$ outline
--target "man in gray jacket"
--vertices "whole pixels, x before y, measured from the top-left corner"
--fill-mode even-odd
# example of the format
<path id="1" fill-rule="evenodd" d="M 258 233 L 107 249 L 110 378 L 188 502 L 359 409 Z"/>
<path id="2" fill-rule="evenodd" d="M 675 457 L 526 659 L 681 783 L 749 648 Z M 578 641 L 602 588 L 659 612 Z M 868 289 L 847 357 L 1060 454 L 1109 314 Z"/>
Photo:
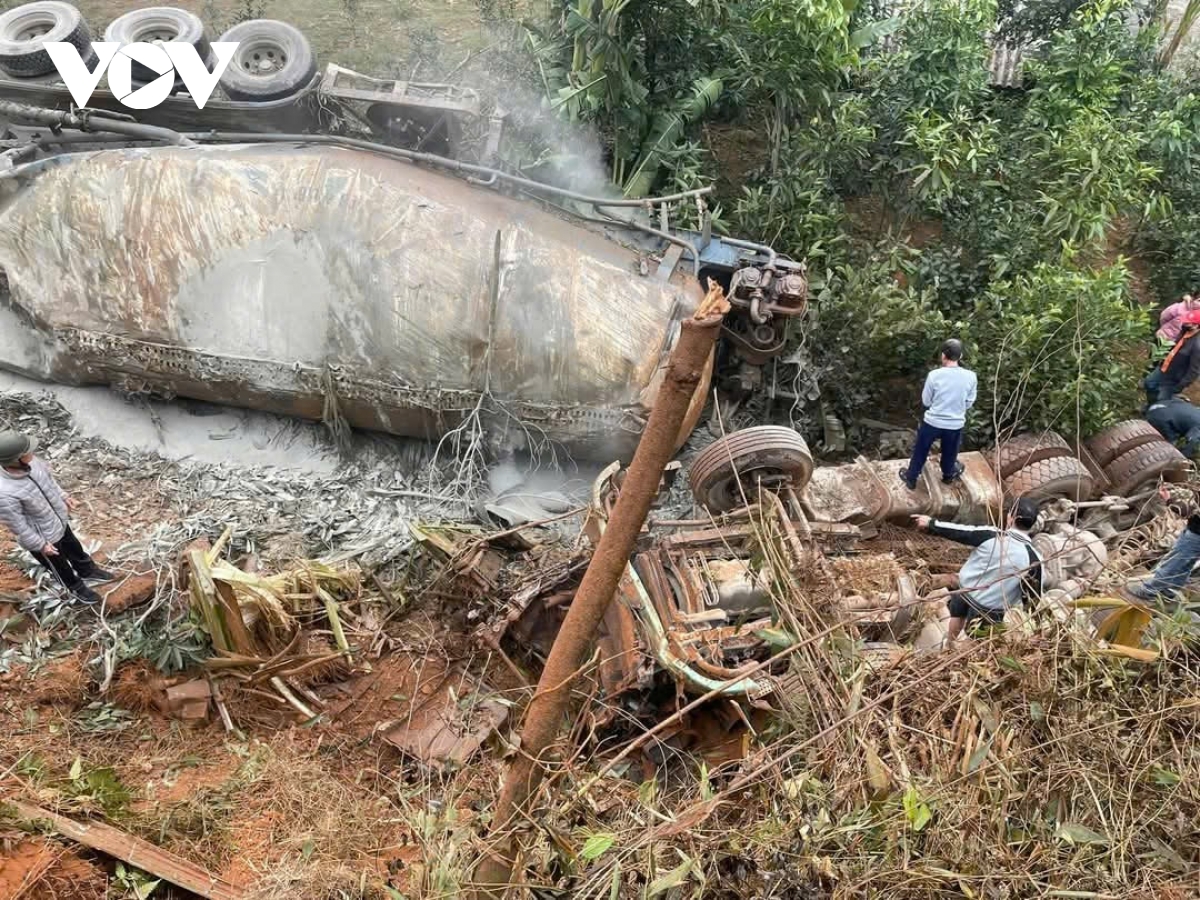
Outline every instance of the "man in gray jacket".
<path id="1" fill-rule="evenodd" d="M 76 502 L 62 491 L 45 462 L 33 455 L 37 447 L 36 440 L 12 431 L 0 432 L 0 520 L 12 533 L 18 544 L 54 574 L 68 591 L 87 603 L 99 603 L 101 599 L 86 582 L 110 581 L 112 576 L 100 568 L 84 549 L 69 525 L 68 513 L 76 507 Z"/>
<path id="2" fill-rule="evenodd" d="M 1007 609 L 1021 602 L 1035 602 L 1043 590 L 1042 561 L 1034 547 L 1029 533 L 1036 523 L 1039 508 L 1034 501 L 1023 497 L 1011 505 L 1006 530 L 939 522 L 927 516 L 915 516 L 914 521 L 919 529 L 975 548 L 960 570 L 959 587 L 948 602 L 949 613 L 948 636 L 952 642 L 960 635 L 967 621 L 978 618 L 993 624 L 1002 622 Z"/>

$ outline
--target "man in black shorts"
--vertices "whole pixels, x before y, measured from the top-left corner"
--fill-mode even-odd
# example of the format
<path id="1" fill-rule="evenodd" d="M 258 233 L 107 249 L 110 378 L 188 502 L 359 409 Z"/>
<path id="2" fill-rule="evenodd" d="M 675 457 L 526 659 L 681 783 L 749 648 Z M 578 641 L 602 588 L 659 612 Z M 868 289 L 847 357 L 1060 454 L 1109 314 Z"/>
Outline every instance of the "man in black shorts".
<path id="1" fill-rule="evenodd" d="M 959 572 L 959 589 L 948 602 L 950 617 L 948 635 L 951 642 L 958 637 L 969 620 L 979 618 L 990 623 L 1001 623 L 1008 608 L 1022 602 L 1036 600 L 1042 590 L 1042 561 L 1032 543 L 1029 533 L 1036 523 L 1039 508 L 1034 501 L 1022 497 L 1010 506 L 1006 530 L 990 527 L 968 526 L 939 522 L 927 516 L 913 516 L 919 529 L 975 548 Z"/>

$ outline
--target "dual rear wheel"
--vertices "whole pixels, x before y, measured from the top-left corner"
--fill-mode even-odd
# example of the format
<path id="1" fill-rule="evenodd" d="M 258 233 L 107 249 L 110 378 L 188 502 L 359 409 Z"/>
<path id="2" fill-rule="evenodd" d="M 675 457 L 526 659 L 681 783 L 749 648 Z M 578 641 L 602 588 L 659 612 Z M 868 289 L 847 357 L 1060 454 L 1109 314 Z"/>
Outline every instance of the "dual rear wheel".
<path id="1" fill-rule="evenodd" d="M 276 101 L 299 93 L 311 83 L 317 72 L 316 58 L 304 34 L 292 25 L 277 20 L 259 19 L 236 24 L 217 39 L 240 44 L 221 78 L 221 86 L 229 100 L 249 102 Z M 77 7 L 60 0 L 36 0 L 0 14 L 0 70 L 14 78 L 41 78 L 57 71 L 43 45 L 47 42 L 66 41 L 76 46 L 90 67 L 94 64 L 91 30 Z M 203 21 L 193 13 L 173 7 L 155 7 L 130 11 L 114 20 L 104 31 L 103 40 L 121 43 L 185 42 L 191 44 L 211 71 L 216 63 Z M 136 62 L 132 66 L 134 84 L 147 84 L 160 75 Z M 176 81 L 175 91 L 183 89 L 182 81 Z"/>
<path id="2" fill-rule="evenodd" d="M 1069 442 L 1054 432 L 1020 435 L 1004 441 L 989 453 L 989 461 L 1002 480 L 1005 495 L 1042 501 L 1063 498 L 1082 502 L 1102 493 L 1133 497 L 1162 479 L 1179 480 L 1188 471 L 1188 461 L 1151 426 L 1142 420 L 1132 420 L 1109 427 L 1086 442 L 1086 455 L 1090 455 L 1095 471 L 1079 458 Z M 744 429 L 717 440 L 700 453 L 690 468 L 690 486 L 697 503 L 715 513 L 727 512 L 753 500 L 758 484 L 770 485 L 786 481 L 799 491 L 807 485 L 815 465 L 805 440 L 789 428 L 762 426 Z"/>

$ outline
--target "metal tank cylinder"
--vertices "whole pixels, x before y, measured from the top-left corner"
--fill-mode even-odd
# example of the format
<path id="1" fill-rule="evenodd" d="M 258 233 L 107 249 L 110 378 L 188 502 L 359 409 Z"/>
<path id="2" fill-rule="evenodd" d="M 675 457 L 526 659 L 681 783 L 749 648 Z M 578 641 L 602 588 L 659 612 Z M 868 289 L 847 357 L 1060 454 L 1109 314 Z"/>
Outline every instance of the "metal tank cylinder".
<path id="1" fill-rule="evenodd" d="M 638 275 L 639 256 L 597 233 L 536 207 L 400 161 L 348 149 L 283 145 L 241 145 L 206 148 L 119 149 L 59 156 L 20 167 L 0 185 L 0 264 L 7 276 L 11 295 L 0 300 L 0 365 L 45 379 L 124 386 L 320 419 L 333 408 L 351 425 L 417 437 L 438 438 L 477 410 L 495 439 L 513 445 L 555 444 L 583 457 L 628 457 L 645 422 L 681 319 L 692 312 L 702 295 L 696 279 L 678 273 L 669 281 Z M 689 430 L 700 413 L 704 384 L 689 420 Z"/>

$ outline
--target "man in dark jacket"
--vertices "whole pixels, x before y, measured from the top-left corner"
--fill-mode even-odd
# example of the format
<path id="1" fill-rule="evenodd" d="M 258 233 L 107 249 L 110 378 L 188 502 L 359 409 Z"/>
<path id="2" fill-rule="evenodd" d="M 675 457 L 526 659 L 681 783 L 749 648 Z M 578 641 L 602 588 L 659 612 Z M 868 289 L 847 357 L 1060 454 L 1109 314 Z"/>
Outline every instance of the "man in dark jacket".
<path id="1" fill-rule="evenodd" d="M 1166 403 L 1195 381 L 1200 375 L 1200 309 L 1184 314 L 1180 337 L 1162 363 L 1154 368 L 1144 381 L 1148 404 Z"/>
<path id="2" fill-rule="evenodd" d="M 0 522 L 7 526 L 20 546 L 27 551 L 42 565 L 56 575 L 65 589 L 87 603 L 99 603 L 101 598 L 85 583 L 108 581 L 113 577 L 99 567 L 81 545 L 68 522 L 69 511 L 75 508 L 75 501 L 60 488 L 46 463 L 33 455 L 37 447 L 36 440 L 12 431 L 0 432 Z"/>
<path id="3" fill-rule="evenodd" d="M 1171 443 L 1177 445 L 1183 440 L 1182 452 L 1189 458 L 1195 458 L 1200 451 L 1200 411 L 1188 401 L 1178 396 L 1165 403 L 1156 402 L 1149 406 L 1145 415 L 1146 420 Z"/>

